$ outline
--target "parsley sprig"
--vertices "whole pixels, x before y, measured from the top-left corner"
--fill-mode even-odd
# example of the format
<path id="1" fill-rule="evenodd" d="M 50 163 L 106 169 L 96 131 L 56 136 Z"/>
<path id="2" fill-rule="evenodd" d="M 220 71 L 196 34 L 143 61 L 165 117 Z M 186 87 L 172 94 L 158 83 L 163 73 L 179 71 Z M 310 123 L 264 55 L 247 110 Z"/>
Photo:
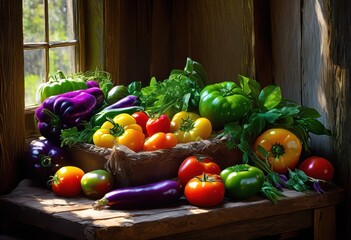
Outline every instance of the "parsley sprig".
<path id="1" fill-rule="evenodd" d="M 145 110 L 151 115 L 160 115 L 167 112 L 172 117 L 176 112 L 185 111 L 193 111 L 197 109 L 200 98 L 200 93 L 207 79 L 206 73 L 201 64 L 188 58 L 184 70 L 176 69 L 172 70 L 168 78 L 162 81 L 157 81 L 155 77 L 152 77 L 149 85 L 141 89 L 140 99 Z"/>

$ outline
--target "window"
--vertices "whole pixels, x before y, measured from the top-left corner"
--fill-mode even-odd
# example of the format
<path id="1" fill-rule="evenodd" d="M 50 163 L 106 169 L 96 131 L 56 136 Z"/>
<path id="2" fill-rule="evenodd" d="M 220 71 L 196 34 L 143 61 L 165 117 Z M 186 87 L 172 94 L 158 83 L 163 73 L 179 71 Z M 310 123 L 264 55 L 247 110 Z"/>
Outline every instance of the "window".
<path id="1" fill-rule="evenodd" d="M 25 107 L 35 106 L 38 103 L 36 99 L 36 92 L 40 84 L 48 80 L 50 75 L 54 75 L 59 69 L 66 74 L 70 74 L 79 71 L 80 66 L 79 61 L 79 54 L 80 44 L 78 30 L 78 0 L 23 0 L 23 26 L 24 48 L 24 65 L 25 87 Z"/>

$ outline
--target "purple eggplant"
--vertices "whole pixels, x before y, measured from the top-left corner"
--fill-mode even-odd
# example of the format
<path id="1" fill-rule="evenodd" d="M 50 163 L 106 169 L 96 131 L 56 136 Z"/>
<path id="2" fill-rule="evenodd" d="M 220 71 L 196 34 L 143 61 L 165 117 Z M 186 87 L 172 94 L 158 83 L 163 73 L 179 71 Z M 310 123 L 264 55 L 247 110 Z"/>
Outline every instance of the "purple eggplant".
<path id="1" fill-rule="evenodd" d="M 138 208 L 154 206 L 164 204 L 171 203 L 179 199 L 182 195 L 182 191 L 181 186 L 179 182 L 175 180 L 162 180 L 160 181 L 143 185 L 131 187 L 127 187 L 114 190 L 108 193 L 102 198 L 96 201 L 93 205 L 94 209 L 99 209 L 105 206 L 110 206 L 114 208 Z"/>
<path id="2" fill-rule="evenodd" d="M 125 97 L 124 97 L 116 102 L 104 108 L 103 110 L 107 110 L 121 108 L 129 107 L 139 105 L 140 103 L 140 101 L 138 97 L 134 95 L 129 95 Z"/>
<path id="3" fill-rule="evenodd" d="M 99 82 L 94 80 L 90 80 L 86 81 L 86 84 L 87 88 L 98 87 L 99 89 Z"/>
<path id="4" fill-rule="evenodd" d="M 64 150 L 56 146 L 51 143 L 46 139 L 35 139 L 30 143 L 28 148 L 25 154 L 25 172 L 27 177 L 33 180 L 38 184 L 44 186 L 48 181 L 50 177 L 54 175 L 59 168 L 65 166 L 67 163 L 65 155 Z"/>
<path id="5" fill-rule="evenodd" d="M 97 86 L 83 90 L 73 91 L 49 97 L 36 109 L 35 114 L 36 119 L 38 122 L 38 129 L 41 135 L 57 145 L 60 144 L 60 138 L 61 130 L 64 129 L 74 127 L 79 127 L 84 120 L 89 121 L 95 110 L 102 106 L 104 99 L 103 92 Z"/>

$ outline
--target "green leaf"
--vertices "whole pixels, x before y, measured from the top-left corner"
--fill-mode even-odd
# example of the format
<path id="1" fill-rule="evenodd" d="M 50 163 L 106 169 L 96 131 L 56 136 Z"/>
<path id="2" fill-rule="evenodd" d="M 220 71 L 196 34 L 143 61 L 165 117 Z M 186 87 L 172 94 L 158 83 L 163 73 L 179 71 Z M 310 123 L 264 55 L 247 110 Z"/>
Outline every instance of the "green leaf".
<path id="1" fill-rule="evenodd" d="M 265 120 L 269 123 L 273 123 L 279 119 L 279 118 L 283 116 L 283 114 L 280 109 L 278 109 L 274 108 L 270 110 L 264 113 L 263 112 Z"/>
<path id="2" fill-rule="evenodd" d="M 272 109 L 278 105 L 281 101 L 282 99 L 281 90 L 279 86 L 275 85 L 267 85 L 260 93 L 258 99 L 258 106 L 262 109 L 268 109 L 268 110 Z"/>
<path id="3" fill-rule="evenodd" d="M 279 190 L 273 186 L 270 182 L 266 181 L 265 181 L 262 186 L 260 190 L 260 193 L 265 197 L 275 204 L 282 198 L 286 196 Z"/>
<path id="4" fill-rule="evenodd" d="M 193 73 L 193 68 L 194 70 L 193 65 L 193 60 L 189 58 L 187 58 L 186 63 L 186 67 L 185 65 L 184 72 L 187 73 Z"/>
<path id="5" fill-rule="evenodd" d="M 257 99 L 261 90 L 261 88 L 260 84 L 256 80 L 246 77 L 242 75 L 238 75 L 239 82 L 242 89 L 245 93 L 246 94 L 250 96 L 255 100 Z"/>
<path id="6" fill-rule="evenodd" d="M 316 109 L 303 106 L 301 106 L 300 109 L 299 117 L 302 118 L 318 118 L 322 116 L 320 114 Z"/>
<path id="7" fill-rule="evenodd" d="M 298 123 L 303 125 L 307 130 L 308 131 L 317 135 L 332 135 L 331 131 L 324 126 L 319 120 L 312 118 L 306 118 L 308 119 L 297 120 Z"/>
<path id="8" fill-rule="evenodd" d="M 266 150 L 265 148 L 264 148 L 260 145 L 256 146 L 258 147 L 258 150 L 262 155 L 266 160 L 268 158 L 269 154 Z"/>

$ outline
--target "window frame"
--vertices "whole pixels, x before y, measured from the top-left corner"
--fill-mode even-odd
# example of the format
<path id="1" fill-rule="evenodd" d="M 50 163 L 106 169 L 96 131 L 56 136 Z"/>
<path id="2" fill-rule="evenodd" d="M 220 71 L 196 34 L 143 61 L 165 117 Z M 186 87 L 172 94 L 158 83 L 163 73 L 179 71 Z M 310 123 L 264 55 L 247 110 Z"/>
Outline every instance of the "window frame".
<path id="1" fill-rule="evenodd" d="M 75 67 L 77 72 L 83 71 L 85 68 L 85 48 L 84 15 L 84 0 L 77 0 L 76 8 L 77 16 L 75 16 L 76 20 L 75 26 L 76 35 L 77 39 L 73 40 L 55 41 L 49 43 L 48 18 L 48 0 L 43 0 L 44 4 L 45 18 L 45 42 L 31 42 L 23 43 L 23 54 L 26 50 L 45 49 L 45 77 L 47 82 L 49 75 L 49 49 L 68 46 L 72 47 L 74 46 L 76 50 L 75 55 Z M 25 116 L 25 120 L 26 138 L 30 138 L 39 134 L 36 125 L 34 115 L 35 110 L 37 107 L 37 105 L 32 105 L 30 106 L 25 106 L 24 112 Z"/>

